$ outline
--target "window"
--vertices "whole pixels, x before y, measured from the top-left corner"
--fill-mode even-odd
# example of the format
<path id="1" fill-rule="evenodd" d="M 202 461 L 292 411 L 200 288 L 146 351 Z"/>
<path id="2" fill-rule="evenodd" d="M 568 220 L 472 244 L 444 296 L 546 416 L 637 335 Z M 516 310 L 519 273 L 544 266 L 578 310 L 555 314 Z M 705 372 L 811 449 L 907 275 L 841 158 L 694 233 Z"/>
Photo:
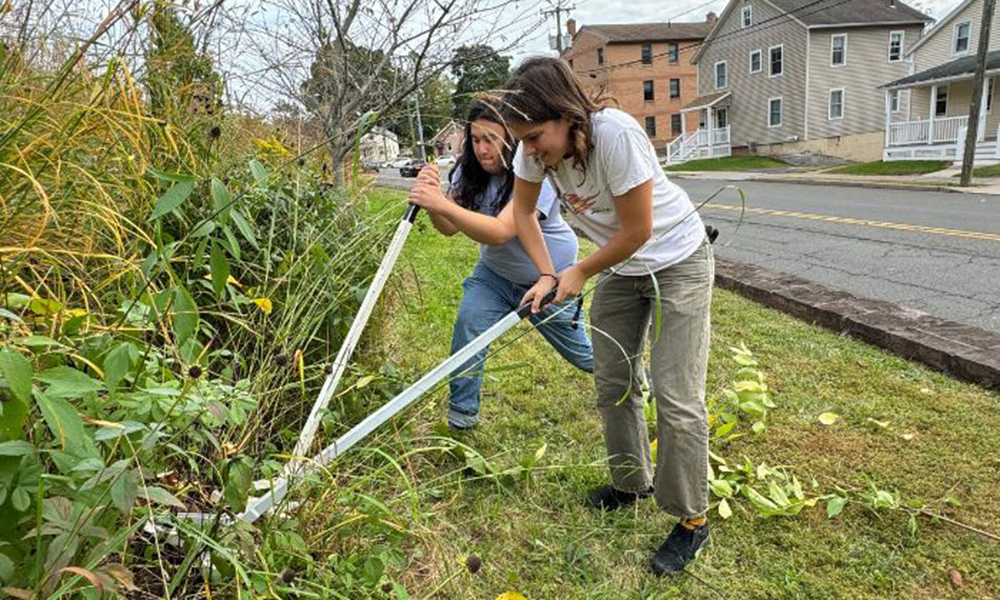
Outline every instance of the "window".
<path id="1" fill-rule="evenodd" d="M 762 52 L 759 50 L 755 50 L 750 52 L 749 59 L 749 70 L 751 74 L 758 73 L 762 71 Z"/>
<path id="2" fill-rule="evenodd" d="M 671 114 L 671 131 L 674 136 L 682 134 L 682 114 Z"/>
<path id="3" fill-rule="evenodd" d="M 902 58 L 902 52 L 905 32 L 901 31 L 890 32 L 889 45 L 889 56 L 888 58 L 889 62 L 899 62 Z"/>
<path id="4" fill-rule="evenodd" d="M 681 83 L 680 79 L 670 79 L 669 84 L 670 99 L 675 99 L 680 98 L 681 94 L 680 87 Z"/>
<path id="5" fill-rule="evenodd" d="M 597 51 L 597 59 L 598 65 L 604 65 L 605 60 L 604 59 L 604 49 L 602 48 L 598 48 Z"/>
<path id="6" fill-rule="evenodd" d="M 654 101 L 654 84 L 652 80 L 648 80 L 643 82 L 643 93 L 645 101 Z"/>
<path id="7" fill-rule="evenodd" d="M 773 77 L 783 75 L 783 45 L 780 45 L 769 48 L 770 68 L 770 76 Z"/>
<path id="8" fill-rule="evenodd" d="M 652 44 L 643 44 L 641 48 L 641 57 L 643 65 L 652 65 L 653 61 L 653 57 Z"/>
<path id="9" fill-rule="evenodd" d="M 835 67 L 846 65 L 846 54 L 847 38 L 846 34 L 840 34 L 831 36 L 831 66 Z"/>
<path id="10" fill-rule="evenodd" d="M 728 111 L 724 108 L 720 108 L 722 109 L 717 109 L 715 113 L 716 117 L 716 122 L 715 127 L 718 129 L 725 129 L 728 125 Z"/>
<path id="11" fill-rule="evenodd" d="M 646 116 L 645 119 L 645 131 L 649 137 L 656 137 L 656 120 L 655 116 Z"/>
<path id="12" fill-rule="evenodd" d="M 971 22 L 967 21 L 955 25 L 953 33 L 953 52 L 956 54 L 960 54 L 967 53 L 970 48 L 971 26 Z"/>
<path id="13" fill-rule="evenodd" d="M 679 49 L 678 44 L 674 43 L 668 43 L 668 63 L 675 64 L 679 62 Z"/>
<path id="14" fill-rule="evenodd" d="M 937 90 L 935 106 L 935 116 L 942 117 L 947 116 L 948 110 L 948 85 L 938 86 Z"/>
<path id="15" fill-rule="evenodd" d="M 833 89 L 829 91 L 828 120 L 835 120 L 842 119 L 844 115 L 844 89 Z"/>
<path id="16" fill-rule="evenodd" d="M 768 126 L 770 128 L 780 127 L 782 125 L 783 115 L 783 101 L 781 97 L 769 99 Z"/>
<path id="17" fill-rule="evenodd" d="M 753 25 L 753 5 L 743 6 L 741 13 L 741 28 L 747 28 Z"/>
<path id="18" fill-rule="evenodd" d="M 987 94 L 986 107 L 987 112 L 991 112 L 992 110 L 993 93 L 994 85 L 994 81 L 991 77 L 988 82 Z"/>
<path id="19" fill-rule="evenodd" d="M 890 90 L 889 95 L 890 110 L 892 113 L 896 113 L 900 112 L 900 90 Z"/>
<path id="20" fill-rule="evenodd" d="M 715 64 L 715 89 L 718 90 L 724 89 L 728 86 L 727 65 L 726 61 L 721 61 L 716 63 Z"/>

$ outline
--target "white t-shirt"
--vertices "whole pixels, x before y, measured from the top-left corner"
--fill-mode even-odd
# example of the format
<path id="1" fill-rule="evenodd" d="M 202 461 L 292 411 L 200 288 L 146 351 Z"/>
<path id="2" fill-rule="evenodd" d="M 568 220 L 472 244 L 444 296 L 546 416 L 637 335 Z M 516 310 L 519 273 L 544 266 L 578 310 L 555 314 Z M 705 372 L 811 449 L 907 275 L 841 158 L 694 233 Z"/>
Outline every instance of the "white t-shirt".
<path id="1" fill-rule="evenodd" d="M 603 246 L 622 226 L 615 209 L 614 198 L 651 179 L 653 183 L 653 228 L 650 240 L 632 257 L 612 268 L 621 275 L 644 275 L 677 264 L 692 254 L 704 240 L 705 228 L 686 192 L 667 179 L 645 132 L 631 116 L 617 109 L 606 108 L 591 115 L 592 144 L 593 148 L 588 157 L 586 174 L 574 167 L 572 158 L 565 158 L 553 169 L 547 170 L 540 161 L 525 154 L 523 144 L 519 145 L 513 163 L 515 174 L 528 182 L 542 182 L 547 176 L 555 190 L 568 220 L 598 245 Z"/>

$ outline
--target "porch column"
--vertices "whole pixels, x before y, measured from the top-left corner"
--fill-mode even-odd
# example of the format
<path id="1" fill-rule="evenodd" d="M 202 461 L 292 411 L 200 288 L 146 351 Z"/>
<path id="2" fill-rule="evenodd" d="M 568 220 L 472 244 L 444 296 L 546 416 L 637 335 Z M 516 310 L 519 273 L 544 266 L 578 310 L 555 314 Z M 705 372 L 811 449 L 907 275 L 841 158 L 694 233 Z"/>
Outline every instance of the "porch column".
<path id="1" fill-rule="evenodd" d="M 891 114 L 891 105 L 890 96 L 892 92 L 890 90 L 886 90 L 885 95 L 885 134 L 884 147 L 888 148 L 890 144 Z"/>
<path id="2" fill-rule="evenodd" d="M 928 138 L 928 145 L 933 144 L 934 136 L 934 120 L 937 96 L 937 85 L 933 85 L 931 91 L 929 113 Z"/>
<path id="3" fill-rule="evenodd" d="M 680 135 L 683 139 L 686 135 L 686 118 L 687 114 L 683 112 L 680 113 L 681 117 L 681 120 L 682 130 Z"/>
<path id="4" fill-rule="evenodd" d="M 710 149 L 713 144 L 713 134 L 715 115 L 715 111 L 714 107 L 708 107 L 707 130 L 707 134 L 708 138 L 707 143 Z"/>

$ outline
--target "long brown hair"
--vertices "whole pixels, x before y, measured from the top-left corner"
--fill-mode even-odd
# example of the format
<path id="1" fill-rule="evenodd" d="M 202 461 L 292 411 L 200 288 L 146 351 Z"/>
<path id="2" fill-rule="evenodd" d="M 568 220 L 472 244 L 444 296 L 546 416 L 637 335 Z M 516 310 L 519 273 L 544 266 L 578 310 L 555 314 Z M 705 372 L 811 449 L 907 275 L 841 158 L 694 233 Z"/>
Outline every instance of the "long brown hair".
<path id="1" fill-rule="evenodd" d="M 570 154 L 573 159 L 573 166 L 586 173 L 586 161 L 593 146 L 591 124 L 591 115 L 600 110 L 614 99 L 601 94 L 593 98 L 586 92 L 581 82 L 564 60 L 548 57 L 534 57 L 526 60 L 515 70 L 505 85 L 501 110 L 506 123 L 525 124 L 538 124 L 548 121 L 564 118 L 569 121 Z"/>
<path id="2" fill-rule="evenodd" d="M 456 202 L 464 208 L 479 212 L 483 206 L 492 207 L 494 217 L 508 204 L 513 189 L 514 175 L 512 165 L 516 144 L 508 130 L 504 126 L 504 139 L 500 157 L 504 169 L 502 181 L 496 198 L 486 199 L 485 195 L 493 176 L 484 170 L 475 154 L 472 136 L 472 123 L 481 119 L 503 126 L 502 120 L 487 103 L 475 100 L 470 107 L 465 127 L 462 154 L 455 169 L 461 166 L 461 176 L 454 189 Z"/>

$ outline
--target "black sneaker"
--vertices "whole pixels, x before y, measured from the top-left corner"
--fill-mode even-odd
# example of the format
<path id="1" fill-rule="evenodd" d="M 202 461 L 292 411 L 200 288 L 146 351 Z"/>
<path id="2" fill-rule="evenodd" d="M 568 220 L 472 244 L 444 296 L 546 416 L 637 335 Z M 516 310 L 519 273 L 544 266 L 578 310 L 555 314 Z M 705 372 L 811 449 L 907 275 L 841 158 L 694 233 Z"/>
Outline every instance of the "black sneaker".
<path id="1" fill-rule="evenodd" d="M 707 523 L 692 530 L 678 523 L 666 540 L 655 553 L 651 561 L 651 570 L 658 576 L 673 574 L 684 571 L 686 565 L 696 558 L 698 552 L 709 542 L 709 529 Z"/>
<path id="2" fill-rule="evenodd" d="M 632 504 L 639 499 L 649 497 L 653 491 L 652 487 L 646 490 L 639 492 L 627 492 L 618 490 L 609 485 L 607 485 L 593 491 L 588 498 L 588 503 L 591 507 L 607 511 L 613 511 Z"/>

